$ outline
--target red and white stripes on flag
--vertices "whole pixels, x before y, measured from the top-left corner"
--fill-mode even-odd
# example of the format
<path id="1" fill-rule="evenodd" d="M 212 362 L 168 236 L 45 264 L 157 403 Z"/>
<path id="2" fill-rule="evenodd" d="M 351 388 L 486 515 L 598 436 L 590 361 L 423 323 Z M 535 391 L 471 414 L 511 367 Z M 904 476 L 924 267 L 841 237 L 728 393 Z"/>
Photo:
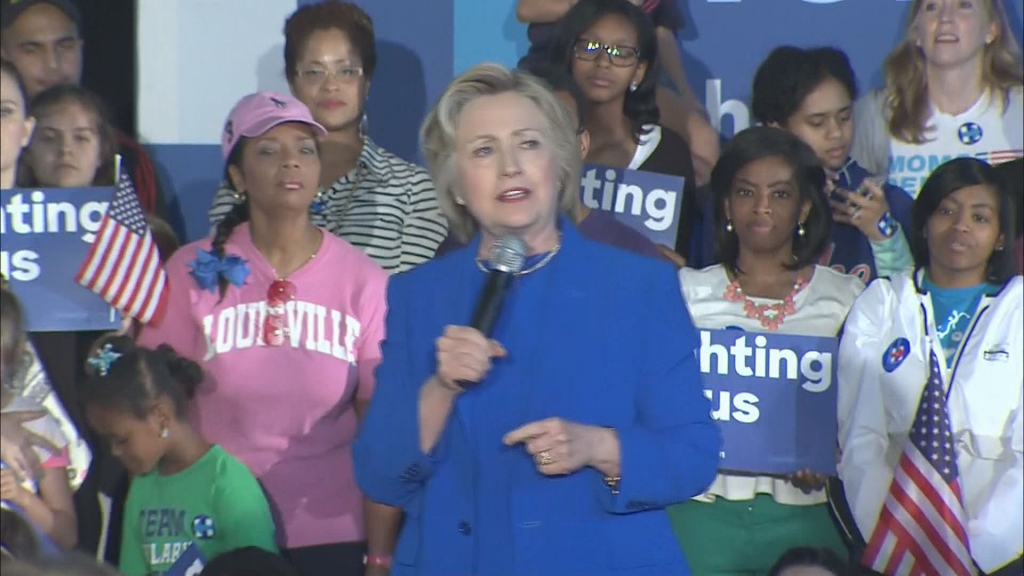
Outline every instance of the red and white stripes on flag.
<path id="1" fill-rule="evenodd" d="M 112 306 L 143 323 L 159 322 L 165 310 L 167 301 L 167 279 L 158 252 L 129 176 L 121 172 L 114 195 L 91 248 L 75 278 L 77 282 L 100 296 Z"/>
<path id="2" fill-rule="evenodd" d="M 876 526 L 870 538 L 862 560 L 866 566 L 887 576 L 971 576 L 973 563 L 969 550 L 964 507 L 953 440 L 937 357 L 932 350 L 930 362 L 930 378 L 923 391 L 917 413 Z"/>

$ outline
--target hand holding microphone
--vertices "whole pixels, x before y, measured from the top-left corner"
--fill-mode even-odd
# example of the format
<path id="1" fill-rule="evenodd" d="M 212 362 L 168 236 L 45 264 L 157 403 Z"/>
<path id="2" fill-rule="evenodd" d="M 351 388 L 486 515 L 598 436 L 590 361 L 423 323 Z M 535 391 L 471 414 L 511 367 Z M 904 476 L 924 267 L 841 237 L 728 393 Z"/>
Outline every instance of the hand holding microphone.
<path id="1" fill-rule="evenodd" d="M 480 382 L 492 368 L 492 358 L 504 356 L 508 354 L 499 343 L 489 338 L 495 327 L 506 293 L 515 275 L 522 269 L 525 258 L 525 245 L 521 239 L 512 236 L 498 238 L 492 247 L 488 263 L 489 275 L 472 319 L 472 327 L 458 326 L 448 326 L 436 344 L 437 369 L 436 377 L 442 385 L 452 391 L 461 392 L 467 387 Z"/>
<path id="2" fill-rule="evenodd" d="M 478 329 L 462 326 L 448 326 L 436 343 L 437 370 L 436 377 L 445 388 L 455 392 L 463 392 L 467 385 L 478 383 L 485 377 L 492 367 L 492 358 L 505 356 L 506 352 L 499 343 L 486 337 Z"/>

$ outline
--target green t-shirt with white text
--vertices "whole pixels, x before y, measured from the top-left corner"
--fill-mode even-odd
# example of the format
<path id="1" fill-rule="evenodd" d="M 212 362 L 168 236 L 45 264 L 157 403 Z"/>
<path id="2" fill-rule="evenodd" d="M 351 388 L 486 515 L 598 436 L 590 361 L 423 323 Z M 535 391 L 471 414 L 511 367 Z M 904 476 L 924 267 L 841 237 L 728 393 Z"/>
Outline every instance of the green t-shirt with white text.
<path id="1" fill-rule="evenodd" d="M 204 561 L 208 562 L 221 553 L 242 547 L 255 546 L 276 552 L 274 525 L 264 492 L 256 479 L 247 467 L 216 444 L 195 463 L 180 472 L 165 476 L 154 470 L 133 479 L 125 505 L 124 522 L 119 568 L 126 576 L 162 575 L 191 546 L 197 546 Z"/>

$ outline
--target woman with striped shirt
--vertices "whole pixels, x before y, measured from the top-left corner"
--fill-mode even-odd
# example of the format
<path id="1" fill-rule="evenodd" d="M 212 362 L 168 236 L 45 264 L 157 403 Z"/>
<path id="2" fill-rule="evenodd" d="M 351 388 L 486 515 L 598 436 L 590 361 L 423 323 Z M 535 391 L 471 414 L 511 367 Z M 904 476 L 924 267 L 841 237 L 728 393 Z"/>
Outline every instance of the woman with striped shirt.
<path id="1" fill-rule="evenodd" d="M 302 6 L 287 19 L 285 26 L 285 71 L 292 94 L 309 107 L 314 117 L 329 133 L 320 140 L 322 163 L 320 181 L 321 191 L 312 208 L 311 220 L 365 252 L 389 273 L 403 272 L 430 258 L 447 233 L 447 222 L 439 211 L 436 192 L 429 174 L 422 168 L 405 161 L 374 143 L 364 130 L 365 106 L 369 87 L 376 65 L 375 38 L 371 20 L 363 10 L 351 3 L 328 0 L 320 3 Z M 217 193 L 209 213 L 211 226 L 215 227 L 240 200 L 225 183 Z"/>

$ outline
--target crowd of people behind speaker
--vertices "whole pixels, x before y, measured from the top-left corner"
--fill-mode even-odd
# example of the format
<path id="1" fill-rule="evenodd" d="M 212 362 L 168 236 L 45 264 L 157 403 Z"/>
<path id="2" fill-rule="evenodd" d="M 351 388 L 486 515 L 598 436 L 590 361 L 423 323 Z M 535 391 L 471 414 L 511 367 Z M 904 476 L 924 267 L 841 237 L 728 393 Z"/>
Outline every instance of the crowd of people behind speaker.
<path id="1" fill-rule="evenodd" d="M 135 182 L 172 284 L 169 318 L 154 327 L 127 319 L 119 337 L 92 333 L 36 334 L 22 344 L 9 291 L 4 292 L 4 365 L 3 438 L 5 520 L 4 551 L 21 558 L 52 557 L 75 545 L 115 561 L 127 576 L 164 572 L 192 541 L 209 562 L 205 574 L 462 574 L 620 573 L 767 574 L 858 574 L 849 562 L 878 549 L 871 538 L 926 380 L 943 381 L 965 503 L 973 571 L 999 576 L 1022 572 L 1024 463 L 1022 332 L 1024 81 L 1019 48 L 998 1 L 914 0 L 904 37 L 885 62 L 886 86 L 860 96 L 850 61 L 839 48 L 776 48 L 752 79 L 751 109 L 760 126 L 740 132 L 719 150 L 680 70 L 673 31 L 683 24 L 668 0 L 518 0 L 517 15 L 530 25 L 531 50 L 520 64 L 542 80 L 493 66 L 477 66 L 453 82 L 424 123 L 420 138 L 429 171 L 392 155 L 369 138 L 365 106 L 377 62 L 373 22 L 357 5 L 333 0 L 300 7 L 285 21 L 284 69 L 291 95 L 257 92 L 239 100 L 222 128 L 224 178 L 210 209 L 211 236 L 182 248 L 161 216 L 164 203 L 145 150 L 113 126 L 101 100 L 79 85 L 83 49 L 78 8 L 71 0 L 2 0 L 2 188 L 112 185 L 117 153 Z M 750 332 L 842 337 L 839 362 L 839 475 L 829 479 L 802 469 L 780 477 L 712 470 L 718 447 L 693 361 L 671 355 L 696 348 L 693 329 L 738 328 Z M 580 201 L 574 185 L 580 161 L 681 176 L 686 182 L 674 246 L 658 246 Z M 504 325 L 500 344 L 467 325 L 491 243 L 509 230 L 523 237 L 530 252 L 515 307 L 537 327 Z M 208 510 L 180 535 L 149 529 L 147 513 Z M 915 168 L 917 156 L 958 157 L 930 173 Z M 601 303 L 603 325 L 589 325 L 587 298 Z M 198 485 L 214 487 L 206 502 L 194 497 Z M 615 349 L 599 362 L 584 351 Z M 896 363 L 887 360 L 904 340 L 907 348 Z M 19 566 L 33 575 L 62 568 Z M 61 495 L 75 491 L 73 511 Z"/>

